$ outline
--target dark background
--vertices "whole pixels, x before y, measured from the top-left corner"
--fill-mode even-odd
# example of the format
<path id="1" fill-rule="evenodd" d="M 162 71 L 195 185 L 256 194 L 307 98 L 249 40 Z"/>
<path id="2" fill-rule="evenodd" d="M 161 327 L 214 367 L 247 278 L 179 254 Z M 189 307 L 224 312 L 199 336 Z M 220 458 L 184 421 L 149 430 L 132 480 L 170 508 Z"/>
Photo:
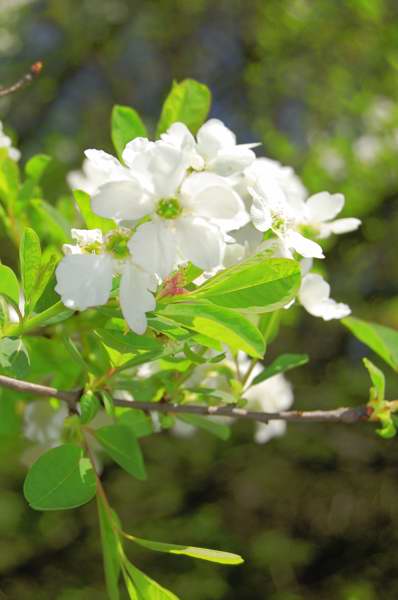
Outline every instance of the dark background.
<path id="1" fill-rule="evenodd" d="M 173 80 L 191 76 L 209 84 L 215 97 L 211 115 L 223 119 L 238 135 L 241 142 L 262 141 L 260 153 L 294 166 L 312 192 L 325 189 L 346 193 L 345 215 L 361 216 L 364 226 L 357 232 L 329 242 L 325 273 L 332 284 L 333 297 L 350 304 L 356 316 L 398 327 L 398 102 L 398 3 L 394 0 L 252 0 L 248 1 L 166 0 L 140 2 L 133 0 L 0 0 L 0 80 L 5 84 L 17 79 L 38 58 L 45 62 L 44 74 L 32 87 L 0 101 L 0 117 L 15 134 L 25 160 L 37 152 L 47 152 L 57 159 L 45 181 L 46 198 L 53 202 L 67 192 L 64 174 L 80 165 L 86 147 L 110 149 L 109 116 L 113 103 L 134 105 L 153 131 L 162 101 Z M 143 444 L 149 474 L 148 483 L 139 483 L 109 465 L 103 478 L 112 501 L 127 528 L 143 537 L 219 548 L 241 553 L 247 561 L 241 567 L 225 567 L 131 548 L 131 556 L 139 567 L 186 600 L 304 600 L 327 599 L 356 600 L 396 599 L 398 595 L 398 448 L 396 439 L 385 441 L 376 436 L 371 425 L 289 425 L 287 435 L 264 446 L 254 445 L 251 426 L 238 423 L 229 442 L 221 442 L 202 432 L 191 439 L 175 438 L 167 432 L 149 437 Z M 25 467 L 21 465 L 17 443 L 3 440 L 0 469 L 0 598 L 17 599 L 91 600 L 105 598 L 96 515 L 92 504 L 72 512 L 35 513 L 26 507 L 21 490 Z M 296 408 L 325 408 L 366 402 L 369 385 L 361 360 L 367 354 L 381 367 L 380 361 L 335 322 L 326 323 L 296 310 L 282 329 L 281 337 L 269 348 L 268 361 L 282 352 L 309 352 L 311 363 L 287 376 L 294 384 Z M 397 398 L 398 378 L 386 366 L 388 398 Z M 13 261 L 7 242 L 2 241 L 2 254 Z"/>

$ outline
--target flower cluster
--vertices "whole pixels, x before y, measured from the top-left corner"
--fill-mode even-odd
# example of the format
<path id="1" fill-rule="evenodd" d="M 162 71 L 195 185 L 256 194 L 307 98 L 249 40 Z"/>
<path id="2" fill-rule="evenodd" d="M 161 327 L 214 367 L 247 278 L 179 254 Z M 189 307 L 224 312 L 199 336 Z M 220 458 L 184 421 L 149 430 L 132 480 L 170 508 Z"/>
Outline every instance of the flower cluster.
<path id="1" fill-rule="evenodd" d="M 20 151 L 14 147 L 13 147 L 11 138 L 5 134 L 3 125 L 0 121 L 0 150 L 4 148 L 7 152 L 8 156 L 11 160 L 18 161 L 20 158 Z"/>
<path id="2" fill-rule="evenodd" d="M 324 259 L 323 250 L 316 240 L 356 229 L 361 222 L 357 219 L 335 219 L 345 203 L 342 194 L 319 193 L 310 197 L 293 170 L 269 159 L 256 157 L 252 148 L 258 144 L 237 144 L 235 135 L 219 120 L 211 119 L 200 128 L 195 138 L 183 123 L 175 123 L 157 142 L 139 137 L 126 144 L 121 161 L 103 151 L 87 150 L 83 173 L 73 173 L 69 178 L 70 186 L 84 188 L 91 196 L 91 209 L 97 215 L 114 221 L 114 229 L 105 235 L 99 230 L 72 230 L 72 237 L 77 244 L 65 246 L 65 257 L 57 268 L 57 290 L 66 306 L 78 310 L 105 304 L 119 283 L 119 294 L 121 310 L 130 328 L 139 334 L 146 330 L 146 313 L 155 307 L 155 293 L 161 282 L 182 265 L 189 262 L 210 274 L 266 247 L 276 256 L 302 258 L 303 280 L 298 299 L 310 313 L 325 319 L 340 318 L 350 313 L 349 307 L 331 300 L 329 286 L 319 275 L 309 272 L 313 259 Z"/>

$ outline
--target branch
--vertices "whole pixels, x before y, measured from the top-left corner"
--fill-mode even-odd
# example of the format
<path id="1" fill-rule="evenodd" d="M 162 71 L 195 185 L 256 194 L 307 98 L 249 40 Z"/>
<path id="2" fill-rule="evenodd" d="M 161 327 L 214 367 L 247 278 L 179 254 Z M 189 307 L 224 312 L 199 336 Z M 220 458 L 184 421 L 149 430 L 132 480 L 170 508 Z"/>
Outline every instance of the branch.
<path id="1" fill-rule="evenodd" d="M 43 65 L 42 62 L 35 62 L 31 67 L 28 73 L 24 75 L 16 82 L 10 86 L 6 87 L 0 87 L 0 97 L 3 97 L 9 95 L 18 91 L 24 87 L 29 84 L 41 73 Z"/>
<path id="2" fill-rule="evenodd" d="M 197 405 L 187 405 L 173 404 L 166 402 L 144 402 L 113 398 L 114 406 L 126 407 L 151 412 L 159 412 L 177 414 L 194 414 L 206 416 L 218 416 L 245 419 L 266 423 L 272 420 L 278 420 L 302 422 L 338 422 L 350 424 L 371 419 L 369 409 L 366 405 L 355 407 L 342 407 L 331 410 L 297 411 L 283 411 L 271 413 L 252 411 L 231 406 L 223 406 L 217 407 Z M 66 402 L 72 412 L 76 412 L 78 402 L 83 392 L 82 390 L 61 391 L 55 388 L 16 379 L 0 374 L 0 387 L 5 387 L 23 393 L 31 393 L 39 396 L 54 397 Z"/>

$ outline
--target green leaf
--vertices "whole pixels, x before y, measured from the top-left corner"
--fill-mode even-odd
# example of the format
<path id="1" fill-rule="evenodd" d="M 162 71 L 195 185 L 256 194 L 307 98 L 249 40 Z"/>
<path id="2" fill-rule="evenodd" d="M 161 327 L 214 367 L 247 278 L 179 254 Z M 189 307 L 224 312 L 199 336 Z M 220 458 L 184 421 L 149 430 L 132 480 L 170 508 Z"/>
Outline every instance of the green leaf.
<path id="1" fill-rule="evenodd" d="M 23 233 L 20 245 L 19 253 L 21 276 L 25 299 L 26 302 L 29 306 L 32 295 L 35 290 L 37 280 L 39 276 L 41 261 L 41 247 L 39 238 L 35 231 L 30 228 L 26 228 Z"/>
<path id="2" fill-rule="evenodd" d="M 101 496 L 97 493 L 97 503 L 100 527 L 102 551 L 103 557 L 106 583 L 109 600 L 119 600 L 120 596 L 119 591 L 119 581 L 121 565 L 120 552 L 119 553 L 120 543 L 119 537 L 115 532 L 112 520 Z"/>
<path id="3" fill-rule="evenodd" d="M 21 338 L 2 338 L 0 341 L 0 368 L 3 373 L 19 378 L 24 376 L 28 370 L 30 363 L 28 352 Z"/>
<path id="4" fill-rule="evenodd" d="M 34 181 L 39 182 L 52 159 L 50 156 L 43 154 L 38 154 L 29 159 L 25 166 L 25 171 L 26 175 L 34 180 Z"/>
<path id="5" fill-rule="evenodd" d="M 244 562 L 241 556 L 227 552 L 198 547 L 165 543 L 148 540 L 134 536 L 127 536 L 133 541 L 142 546 L 155 551 L 184 555 L 190 557 L 226 565 L 236 565 Z"/>
<path id="6" fill-rule="evenodd" d="M 136 595 L 137 600 L 179 600 L 179 598 L 172 592 L 166 589 L 139 570 L 126 559 L 124 559 L 124 566 L 136 589 L 137 594 Z"/>
<path id="7" fill-rule="evenodd" d="M 127 143 L 138 137 L 149 137 L 145 126 L 138 114 L 135 110 L 129 107 L 117 105 L 113 107 L 111 119 L 111 135 L 113 143 L 119 158 L 122 159 L 123 152 Z"/>
<path id="8" fill-rule="evenodd" d="M 12 160 L 7 157 L 5 157 L 0 160 L 0 195 L 8 206 L 11 206 L 16 200 L 18 195 L 20 184 L 19 168 L 15 161 Z"/>
<path id="9" fill-rule="evenodd" d="M 269 345 L 276 337 L 278 333 L 280 320 L 281 316 L 281 312 L 279 309 L 278 311 L 265 313 L 261 315 L 259 320 L 258 327 L 262 334 L 267 345 Z"/>
<path id="10" fill-rule="evenodd" d="M 70 228 L 70 224 L 60 212 L 50 204 L 41 199 L 35 199 L 30 202 L 32 206 L 38 215 L 41 221 L 46 225 L 49 232 L 57 237 L 57 239 L 67 242 L 69 240 Z"/>
<path id="11" fill-rule="evenodd" d="M 283 354 L 278 357 L 257 376 L 254 379 L 251 385 L 255 385 L 271 377 L 276 374 L 281 373 L 306 364 L 308 363 L 309 359 L 308 355 L 304 354 Z"/>
<path id="12" fill-rule="evenodd" d="M 204 122 L 209 112 L 211 103 L 211 93 L 207 86 L 191 79 L 187 79 L 179 83 L 173 82 L 171 90 L 163 105 L 162 111 L 157 129 L 157 137 L 164 133 L 174 122 L 182 122 L 195 134 L 200 127 Z"/>
<path id="13" fill-rule="evenodd" d="M 230 427 L 224 423 L 213 420 L 207 417 L 203 417 L 198 415 L 185 414 L 187 415 L 179 415 L 178 419 L 192 426 L 197 427 L 206 431 L 225 441 L 230 437 Z"/>
<path id="14" fill-rule="evenodd" d="M 99 410 L 101 406 L 100 402 L 96 394 L 91 391 L 86 391 L 82 396 L 79 401 L 80 411 L 80 419 L 82 424 L 88 424 L 95 417 Z"/>
<path id="15" fill-rule="evenodd" d="M 187 299 L 204 299 L 220 306 L 260 313 L 274 311 L 286 305 L 297 293 L 301 279 L 299 263 L 289 259 L 271 259 L 266 251 L 222 271 L 194 291 L 183 297 Z"/>
<path id="16" fill-rule="evenodd" d="M 118 414 L 117 419 L 119 424 L 129 428 L 132 432 L 134 436 L 138 438 L 149 435 L 153 433 L 153 426 L 151 418 L 141 410 L 127 408 L 124 412 Z"/>
<path id="17" fill-rule="evenodd" d="M 88 367 L 81 354 L 72 339 L 66 336 L 62 336 L 62 340 L 70 356 L 76 365 L 83 371 L 87 371 Z"/>
<path id="18" fill-rule="evenodd" d="M 159 309 L 159 314 L 180 323 L 190 329 L 228 345 L 231 349 L 244 351 L 251 356 L 260 358 L 264 355 L 265 347 L 263 337 L 257 328 L 237 311 L 215 305 L 208 302 L 188 302 L 184 303 L 171 303 Z"/>
<path id="19" fill-rule="evenodd" d="M 0 264 L 0 295 L 5 296 L 10 299 L 18 306 L 19 302 L 19 298 L 20 292 L 19 283 L 17 278 L 13 271 L 9 267 Z"/>
<path id="20" fill-rule="evenodd" d="M 113 460 L 129 473 L 139 479 L 142 480 L 146 479 L 146 473 L 141 450 L 136 438 L 132 433 L 131 429 L 123 425 L 109 425 L 96 430 L 95 435 L 98 441 Z"/>
<path id="21" fill-rule="evenodd" d="M 92 229 L 98 228 L 104 233 L 105 233 L 115 228 L 115 223 L 110 219 L 104 218 L 96 215 L 91 209 L 91 205 L 90 196 L 86 192 L 79 190 L 74 190 L 73 195 L 87 228 Z"/>
<path id="22" fill-rule="evenodd" d="M 84 457 L 82 449 L 74 444 L 64 444 L 45 453 L 33 464 L 24 482 L 24 495 L 30 506 L 36 510 L 61 510 L 74 508 L 87 503 L 96 495 L 96 478 L 89 459 Z"/>
<path id="23" fill-rule="evenodd" d="M 364 364 L 368 371 L 376 393 L 377 393 L 377 402 L 383 402 L 385 397 L 385 377 L 382 371 L 375 366 L 369 359 L 365 358 L 363 360 Z"/>
<path id="24" fill-rule="evenodd" d="M 125 334 L 115 329 L 97 328 L 96 333 L 104 344 L 123 353 L 134 353 L 141 350 L 162 350 L 163 347 L 161 343 L 155 339 L 142 335 L 138 335 L 130 331 Z"/>
<path id="25" fill-rule="evenodd" d="M 362 342 L 369 347 L 383 359 L 388 364 L 396 371 L 398 371 L 398 331 L 375 323 L 369 322 L 352 317 L 349 317 L 342 320 L 342 323 Z"/>

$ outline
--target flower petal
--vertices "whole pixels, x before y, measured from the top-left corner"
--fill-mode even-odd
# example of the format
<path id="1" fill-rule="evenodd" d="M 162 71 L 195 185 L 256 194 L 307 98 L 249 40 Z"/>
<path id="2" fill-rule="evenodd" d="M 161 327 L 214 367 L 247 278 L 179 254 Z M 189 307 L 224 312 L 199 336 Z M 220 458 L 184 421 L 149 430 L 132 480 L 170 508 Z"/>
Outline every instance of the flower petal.
<path id="1" fill-rule="evenodd" d="M 153 203 L 151 199 L 144 191 L 138 179 L 132 179 L 124 181 L 113 181 L 100 186 L 97 192 L 92 198 L 91 204 L 93 212 L 97 215 L 115 220 L 115 221 L 139 219 L 146 215 L 151 213 L 153 207 Z"/>
<path id="2" fill-rule="evenodd" d="M 307 202 L 307 209 L 310 221 L 312 222 L 321 223 L 335 218 L 337 214 L 341 211 L 344 205 L 345 201 L 343 194 L 331 194 L 327 192 L 320 192 L 310 197 Z"/>
<path id="3" fill-rule="evenodd" d="M 332 234 L 338 234 L 336 235 L 347 233 L 358 229 L 361 224 L 361 220 L 356 218 L 346 218 L 342 219 L 338 219 L 329 223 L 321 225 L 319 238 L 325 238 Z"/>
<path id="4" fill-rule="evenodd" d="M 209 162 L 208 167 L 210 169 L 221 176 L 227 177 L 244 170 L 246 168 L 255 160 L 256 156 L 252 150 L 245 145 L 238 145 L 226 150 L 221 150 L 217 155 L 215 159 Z"/>
<path id="5" fill-rule="evenodd" d="M 315 242 L 306 238 L 299 233 L 293 230 L 289 230 L 283 235 L 283 240 L 288 247 L 293 249 L 299 254 L 304 257 L 309 258 L 324 258 L 324 255 L 321 246 Z"/>
<path id="6" fill-rule="evenodd" d="M 222 231 L 216 226 L 202 219 L 185 217 L 175 221 L 178 248 L 181 254 L 181 258 L 190 261 L 197 266 L 205 271 L 209 271 L 222 264 L 224 253 L 225 245 Z"/>
<path id="7" fill-rule="evenodd" d="M 156 300 L 151 292 L 155 291 L 157 286 L 156 278 L 151 274 L 147 273 L 129 261 L 124 266 L 121 277 L 120 288 L 120 304 L 122 313 L 130 328 L 137 334 L 142 334 L 146 331 L 147 323 L 146 312 L 153 311 L 156 305 Z"/>
<path id="8" fill-rule="evenodd" d="M 351 312 L 349 306 L 343 303 L 338 303 L 330 297 L 330 286 L 319 274 L 309 273 L 303 278 L 299 293 L 299 300 L 304 307 L 311 315 L 322 318 L 326 321 L 333 319 L 340 319 L 348 316 Z"/>
<path id="9" fill-rule="evenodd" d="M 272 438 L 276 437 L 280 437 L 284 435 L 286 431 L 286 423 L 282 420 L 271 420 L 268 424 L 260 423 L 256 423 L 255 440 L 256 443 L 263 444 L 269 442 Z"/>
<path id="10" fill-rule="evenodd" d="M 150 273 L 156 273 L 162 278 L 167 277 L 176 265 L 176 238 L 170 227 L 159 219 L 154 221 L 145 223 L 138 227 L 135 233 L 128 242 L 129 249 L 133 256 L 134 262 Z"/>
<path id="11" fill-rule="evenodd" d="M 244 203 L 236 192 L 227 184 L 225 179 L 215 174 L 202 172 L 193 174 L 186 179 L 181 187 L 182 203 L 192 211 L 195 216 L 200 216 L 214 221 L 226 231 L 239 228 L 247 223 L 249 218 L 245 210 Z"/>
<path id="12" fill-rule="evenodd" d="M 91 307 L 103 305 L 107 303 L 112 287 L 113 265 L 113 260 L 109 255 L 103 254 L 98 255 L 92 254 L 72 254 L 63 258 L 56 270 L 56 274 L 57 284 L 54 290 L 60 295 L 64 305 L 71 309 L 81 311 Z"/>
<path id="13" fill-rule="evenodd" d="M 206 159 L 210 159 L 215 158 L 216 154 L 223 148 L 227 148 L 236 145 L 236 135 L 224 125 L 223 122 L 217 119 L 210 119 L 200 128 L 197 134 L 197 139 L 198 143 L 197 148 L 199 153 Z"/>
<path id="14" fill-rule="evenodd" d="M 88 149 L 84 153 L 89 163 L 92 167 L 98 174 L 101 173 L 105 176 L 111 176 L 115 174 L 119 174 L 126 170 L 124 168 L 121 164 L 115 157 L 101 150 L 92 149 Z M 87 168 L 90 170 L 90 167 Z"/>

